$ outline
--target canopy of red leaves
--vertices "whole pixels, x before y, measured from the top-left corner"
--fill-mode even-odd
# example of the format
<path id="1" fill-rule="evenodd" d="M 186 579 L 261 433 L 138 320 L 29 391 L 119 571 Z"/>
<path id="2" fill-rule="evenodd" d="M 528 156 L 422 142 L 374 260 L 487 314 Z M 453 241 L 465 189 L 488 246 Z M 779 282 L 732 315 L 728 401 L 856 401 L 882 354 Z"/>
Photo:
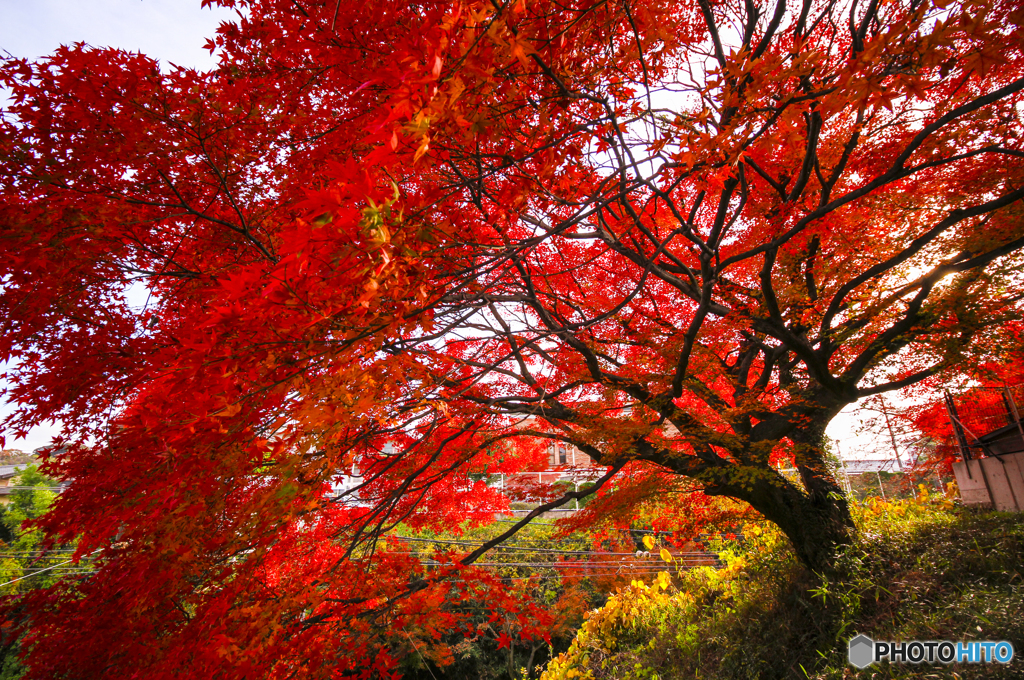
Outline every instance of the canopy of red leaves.
<path id="1" fill-rule="evenodd" d="M 73 482 L 39 524 L 55 542 L 78 538 L 80 555 L 97 551 L 97 573 L 7 604 L 7 620 L 27 622 L 32 677 L 388 677 L 414 637 L 429 642 L 460 624 L 459 600 L 483 598 L 527 636 L 541 636 L 548 617 L 472 563 L 483 551 L 426 566 L 378 541 L 401 527 L 436 528 L 487 521 L 509 501 L 485 476 L 535 464 L 544 438 L 577 445 L 622 480 L 601 512 L 641 509 L 652 489 L 681 494 L 697 488 L 750 501 L 800 544 L 799 524 L 778 508 L 823 508 L 837 489 L 823 466 L 819 435 L 831 417 L 852 400 L 917 382 L 960 366 L 992 327 L 1018 315 L 1023 190 L 1021 9 L 1016 2 L 666 2 L 342 2 L 307 0 L 219 0 L 244 10 L 208 43 L 221 65 L 210 72 L 163 70 L 145 55 L 71 45 L 40 61 L 5 60 L 0 75 L 12 98 L 0 126 L 0 350 L 16 412 L 5 424 L 14 431 L 57 420 L 65 432 L 46 469 Z M 359 493 L 337 499 L 328 490 L 333 477 L 356 469 L 362 477 Z M 772 466 L 783 458 L 798 465 L 804 487 L 785 481 Z M 542 417 L 543 428 L 516 428 L 530 415 Z"/>

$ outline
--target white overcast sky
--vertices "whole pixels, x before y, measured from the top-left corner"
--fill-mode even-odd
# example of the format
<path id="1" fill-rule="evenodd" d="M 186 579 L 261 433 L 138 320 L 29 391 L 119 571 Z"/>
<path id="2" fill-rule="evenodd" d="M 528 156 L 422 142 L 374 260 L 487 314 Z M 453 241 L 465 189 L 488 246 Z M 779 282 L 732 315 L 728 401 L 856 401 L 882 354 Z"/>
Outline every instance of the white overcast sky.
<path id="1" fill-rule="evenodd" d="M 35 58 L 49 54 L 62 44 L 70 44 L 82 41 L 97 47 L 111 46 L 131 51 L 140 51 L 160 60 L 188 67 L 207 68 L 215 65 L 214 58 L 202 47 L 207 38 L 212 36 L 220 22 L 234 19 L 234 12 L 220 8 L 202 9 L 200 0 L 0 0 L 0 48 L 16 57 Z"/>
<path id="2" fill-rule="evenodd" d="M 16 57 L 34 59 L 50 54 L 61 45 L 83 42 L 96 47 L 114 47 L 146 54 L 160 61 L 163 69 L 171 64 L 202 69 L 213 68 L 216 64 L 215 58 L 202 47 L 221 22 L 233 20 L 237 15 L 232 11 L 219 8 L 201 9 L 201 0 L 0 0 L 0 52 Z M 48 444 L 55 433 L 52 427 L 35 428 L 25 439 L 15 439 L 7 432 L 6 446 L 28 451 Z"/>
<path id="3" fill-rule="evenodd" d="M 221 22 L 236 19 L 236 13 L 221 8 L 201 9 L 201 0 L 0 0 L 0 50 L 17 57 L 34 59 L 51 53 L 60 45 L 84 42 L 97 47 L 110 46 L 143 53 L 160 61 L 164 69 L 170 64 L 202 69 L 215 67 L 215 58 L 202 47 Z M 839 440 L 842 455 L 854 458 L 890 456 L 885 446 L 855 434 L 856 417 L 842 413 L 830 426 L 828 435 Z M 8 435 L 6 447 L 30 450 L 48 444 L 53 434 L 52 428 L 40 427 L 32 431 L 26 439 L 17 440 Z"/>

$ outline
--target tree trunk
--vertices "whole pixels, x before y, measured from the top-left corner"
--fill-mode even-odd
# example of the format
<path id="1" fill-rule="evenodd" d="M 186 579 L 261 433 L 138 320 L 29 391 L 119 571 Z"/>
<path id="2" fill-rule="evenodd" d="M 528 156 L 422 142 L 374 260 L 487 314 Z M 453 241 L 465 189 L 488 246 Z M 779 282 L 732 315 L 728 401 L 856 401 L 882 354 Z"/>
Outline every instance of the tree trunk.
<path id="1" fill-rule="evenodd" d="M 851 543 L 856 534 L 846 494 L 826 465 L 823 445 L 826 422 L 803 427 L 789 436 L 795 443 L 795 461 L 804 489 L 788 480 L 768 465 L 745 469 L 739 482 L 734 470 L 728 475 L 734 479 L 722 479 L 706 485 L 705 492 L 710 495 L 726 495 L 746 502 L 780 528 L 790 540 L 800 560 L 812 571 L 823 573 L 832 572 L 838 549 Z"/>
<path id="2" fill-rule="evenodd" d="M 799 558 L 810 570 L 821 573 L 832 572 L 838 549 L 852 542 L 855 533 L 847 498 L 830 473 L 819 473 L 812 492 L 806 493 L 773 470 L 756 470 L 757 479 L 740 484 L 724 482 L 708 485 L 704 491 L 710 495 L 725 495 L 747 502 L 767 519 L 777 525 L 790 540 Z"/>

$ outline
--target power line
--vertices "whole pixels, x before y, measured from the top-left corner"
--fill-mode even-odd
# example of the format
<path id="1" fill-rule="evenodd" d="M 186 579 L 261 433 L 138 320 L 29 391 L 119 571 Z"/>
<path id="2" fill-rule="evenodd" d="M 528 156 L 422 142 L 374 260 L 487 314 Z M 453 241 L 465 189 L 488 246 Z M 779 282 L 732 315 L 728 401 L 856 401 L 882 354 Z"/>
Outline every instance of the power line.
<path id="1" fill-rule="evenodd" d="M 71 553 L 75 552 L 76 548 L 66 548 L 68 549 L 32 550 L 8 550 L 0 551 L 0 555 L 14 555 L 37 554 L 44 554 L 42 555 L 65 553 Z"/>
<path id="2" fill-rule="evenodd" d="M 617 567 L 619 571 L 627 570 L 633 572 L 639 567 L 645 567 L 661 571 L 672 570 L 672 565 L 667 563 L 663 566 L 630 563 L 619 565 L 607 562 L 567 563 L 510 562 L 510 563 L 493 562 L 475 563 L 471 566 L 482 567 L 515 567 L 546 568 L 558 570 L 567 569 L 587 569 Z M 716 566 L 712 564 L 701 565 L 697 564 L 689 564 L 687 565 L 675 565 L 679 568 L 688 569 L 703 566 Z M 422 564 L 433 566 L 443 564 L 439 562 L 426 561 Z"/>
<path id="3" fill-rule="evenodd" d="M 515 544 L 511 545 L 504 545 L 498 544 L 494 549 L 516 552 L 542 554 L 557 554 L 591 556 L 624 556 L 637 557 L 637 551 L 629 552 L 570 550 L 546 548 L 537 548 Z M 484 542 L 454 540 L 450 539 L 428 539 L 402 536 L 404 537 L 393 537 L 400 540 L 424 543 L 433 543 L 469 546 L 474 547 L 484 545 Z M 717 553 L 702 551 L 669 552 L 675 558 L 700 558 L 713 557 L 717 560 Z M 408 554 L 415 555 L 421 553 L 411 552 L 396 552 L 392 554 Z"/>
<path id="4" fill-rule="evenodd" d="M 41 569 L 35 572 L 12 580 L 2 584 L 0 584 L 0 587 L 7 586 L 33 576 L 53 570 L 61 565 L 70 563 L 76 561 L 72 558 L 63 562 Z M 100 551 L 102 549 L 97 549 L 88 555 L 90 556 Z"/>
<path id="5" fill-rule="evenodd" d="M 576 578 L 587 578 L 617 576 L 637 576 L 650 575 L 662 573 L 667 573 L 667 570 L 646 570 L 644 571 L 632 571 L 628 573 L 618 572 L 581 573 L 577 574 L 542 575 L 538 574 L 524 577 L 509 577 L 499 576 L 498 578 L 503 581 L 532 580 L 548 581 L 557 579 L 562 580 Z M 445 582 L 452 583 L 475 583 L 477 582 L 463 579 L 459 579 Z"/>
<path id="6" fill-rule="evenodd" d="M 647 534 L 665 536 L 670 536 L 676 533 L 675 531 L 655 530 L 640 529 L 613 527 L 608 527 L 607 530 L 612 531 L 616 531 L 633 534 Z M 535 526 L 540 526 L 559 527 L 559 524 L 531 521 L 528 525 Z M 520 520 L 495 519 L 494 521 L 499 523 L 514 524 Z M 755 521 L 753 520 L 744 520 L 747 521 Z"/>
<path id="7" fill-rule="evenodd" d="M 546 548 L 535 548 L 518 544 L 499 544 L 493 549 L 520 550 L 557 554 L 593 554 L 616 555 L 635 555 L 635 552 L 613 552 L 591 551 L 580 551 Z M 469 541 L 449 539 L 428 539 L 415 537 L 395 536 L 389 537 L 401 540 L 424 543 L 438 543 L 471 546 L 475 547 L 484 545 L 486 542 L 476 541 Z"/>
<path id="8" fill-rule="evenodd" d="M 40 490 L 59 491 L 64 490 L 68 487 L 60 486 L 29 486 L 11 485 L 13 486 L 0 487 L 0 489 L 27 490 Z"/>

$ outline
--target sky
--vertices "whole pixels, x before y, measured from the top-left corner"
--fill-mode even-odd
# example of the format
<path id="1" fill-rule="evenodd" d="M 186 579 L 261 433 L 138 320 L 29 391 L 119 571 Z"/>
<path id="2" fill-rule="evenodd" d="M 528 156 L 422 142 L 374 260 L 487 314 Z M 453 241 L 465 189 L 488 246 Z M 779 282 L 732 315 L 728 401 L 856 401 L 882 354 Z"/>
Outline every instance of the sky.
<path id="1" fill-rule="evenodd" d="M 215 67 L 215 57 L 202 47 L 221 22 L 236 19 L 234 11 L 218 8 L 201 9 L 201 0 L 0 0 L 0 54 L 5 52 L 15 57 L 35 59 L 51 53 L 61 45 L 83 41 L 95 47 L 110 46 L 143 53 L 160 61 L 163 69 L 171 64 L 200 69 Z M 827 432 L 831 439 L 838 440 L 840 453 L 846 458 L 889 457 L 892 451 L 886 443 L 856 434 L 858 423 L 851 406 L 833 421 Z M 27 451 L 49 444 L 54 428 L 38 427 L 21 440 L 8 435 L 6 446 Z"/>
<path id="2" fill-rule="evenodd" d="M 196 68 L 208 68 L 215 65 L 215 59 L 202 47 L 207 38 L 213 35 L 218 25 L 235 17 L 234 11 L 218 8 L 202 9 L 200 0 L 0 0 L 0 48 L 16 57 L 37 58 L 51 53 L 61 45 L 83 41 L 95 47 L 113 46 L 130 51 L 140 51 L 163 62 Z"/>
<path id="3" fill-rule="evenodd" d="M 201 9 L 201 0 L 0 0 L 0 54 L 21 58 L 35 59 L 50 54 L 60 46 L 81 41 L 96 47 L 115 47 L 135 52 L 140 51 L 160 61 L 161 68 L 168 69 L 171 64 L 206 70 L 216 65 L 215 57 L 202 47 L 208 38 L 213 37 L 220 22 L 236 19 L 235 12 L 218 8 Z M 49 444 L 56 431 L 54 427 L 37 427 L 24 439 L 16 439 L 8 432 L 5 447 L 28 451 Z"/>

